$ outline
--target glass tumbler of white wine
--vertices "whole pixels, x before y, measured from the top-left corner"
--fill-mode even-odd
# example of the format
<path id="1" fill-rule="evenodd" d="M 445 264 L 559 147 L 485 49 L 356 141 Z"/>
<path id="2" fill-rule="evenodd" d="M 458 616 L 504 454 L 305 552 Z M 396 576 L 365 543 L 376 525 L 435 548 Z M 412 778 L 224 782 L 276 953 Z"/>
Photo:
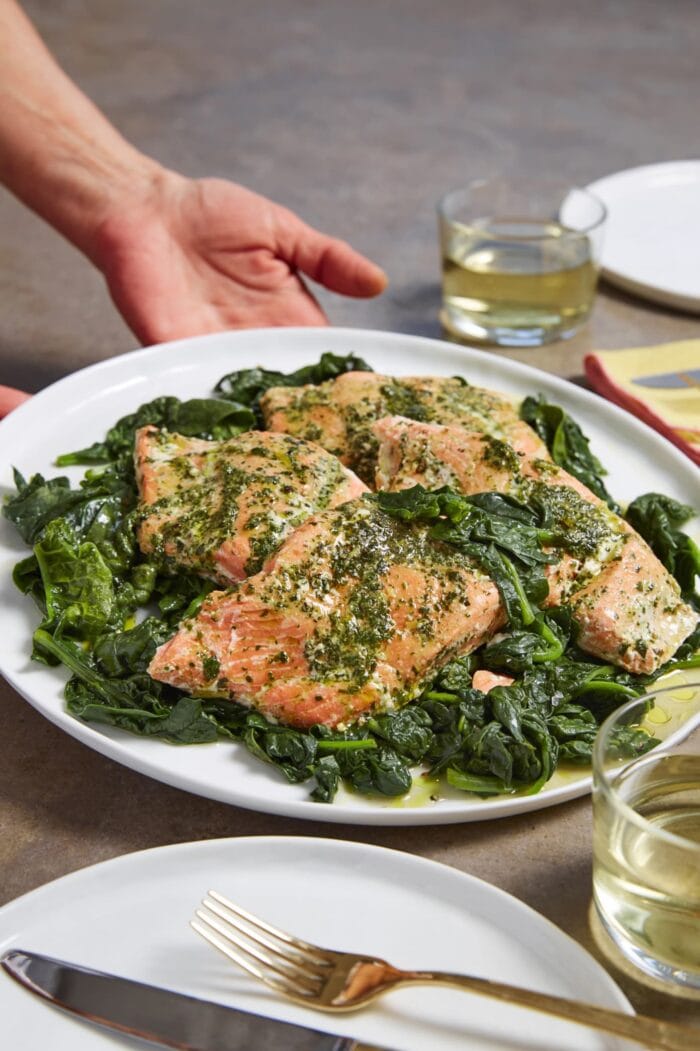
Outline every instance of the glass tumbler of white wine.
<path id="1" fill-rule="evenodd" d="M 684 681 L 685 673 L 672 673 L 676 684 L 629 702 L 608 717 L 599 731 L 593 754 L 593 812 L 594 820 L 592 929 L 601 950 L 622 969 L 655 988 L 700 1000 L 700 681 Z"/>
<path id="2" fill-rule="evenodd" d="M 497 178 L 477 180 L 446 194 L 438 204 L 439 235 L 442 259 L 442 298 L 441 323 L 449 336 L 458 340 L 487 342 L 504 346 L 533 346 L 570 337 L 584 325 L 591 312 L 597 283 L 606 209 L 602 202 L 585 190 L 542 180 L 512 182 Z"/>

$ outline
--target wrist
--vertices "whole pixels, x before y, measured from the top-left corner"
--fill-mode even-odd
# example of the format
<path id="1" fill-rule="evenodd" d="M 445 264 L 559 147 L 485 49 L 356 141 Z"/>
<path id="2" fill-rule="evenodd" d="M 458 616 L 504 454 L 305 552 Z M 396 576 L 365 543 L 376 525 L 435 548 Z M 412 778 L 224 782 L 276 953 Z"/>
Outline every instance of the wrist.
<path id="1" fill-rule="evenodd" d="M 44 217 L 101 270 L 106 249 L 106 236 L 122 215 L 140 211 L 159 195 L 160 187 L 167 173 L 157 162 L 139 152 L 122 140 L 115 148 L 86 150 L 82 156 L 72 157 L 53 171 L 63 180 L 63 189 L 55 197 L 50 213 Z"/>
<path id="2" fill-rule="evenodd" d="M 114 159 L 93 173 L 94 183 L 91 189 L 88 207 L 72 217 L 70 230 L 61 231 L 101 270 L 105 270 L 112 252 L 118 248 L 123 239 L 125 226 L 132 225 L 132 217 L 142 216 L 151 210 L 162 195 L 171 174 L 154 160 L 133 150 L 130 155 Z"/>
<path id="3" fill-rule="evenodd" d="M 145 254 L 153 237 L 153 222 L 176 201 L 182 186 L 188 181 L 182 176 L 165 168 L 151 159 L 143 156 L 138 163 L 123 169 L 104 190 L 104 195 L 93 216 L 82 232 L 82 244 L 74 242 L 109 281 L 112 271 L 118 267 L 124 255 L 130 255 L 141 249 Z"/>
<path id="4" fill-rule="evenodd" d="M 6 105 L 6 116 L 0 137 L 0 180 L 21 200 L 93 261 L 100 227 L 127 200 L 142 200 L 152 194 L 163 170 L 158 164 L 135 149 L 99 116 L 91 122 L 86 120 L 83 126 L 64 114 L 56 115 L 44 105 L 36 105 L 10 91 L 0 95 Z"/>
<path id="5" fill-rule="evenodd" d="M 0 182 L 92 259 L 97 230 L 119 201 L 147 196 L 161 167 L 133 147 L 66 75 L 47 50 L 28 19 L 15 3 L 0 1 Z"/>

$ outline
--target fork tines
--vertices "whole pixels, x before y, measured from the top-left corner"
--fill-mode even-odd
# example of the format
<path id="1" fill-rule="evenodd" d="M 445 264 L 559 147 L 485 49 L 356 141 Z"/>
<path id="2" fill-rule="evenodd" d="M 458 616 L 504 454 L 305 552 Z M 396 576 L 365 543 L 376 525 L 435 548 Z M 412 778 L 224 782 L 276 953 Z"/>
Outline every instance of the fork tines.
<path id="1" fill-rule="evenodd" d="M 196 910 L 196 918 L 190 922 L 193 929 L 212 945 L 250 974 L 284 995 L 302 999 L 316 997 L 324 984 L 328 968 L 332 966 L 331 958 L 324 951 L 272 926 L 236 905 L 217 892 L 210 890 L 202 903 L 202 908 Z"/>

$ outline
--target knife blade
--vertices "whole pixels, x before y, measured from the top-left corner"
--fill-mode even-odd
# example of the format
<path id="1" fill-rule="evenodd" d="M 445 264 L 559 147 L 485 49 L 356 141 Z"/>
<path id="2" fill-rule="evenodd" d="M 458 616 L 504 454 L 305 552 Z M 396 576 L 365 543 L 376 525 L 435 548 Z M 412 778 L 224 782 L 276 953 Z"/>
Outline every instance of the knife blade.
<path id="1" fill-rule="evenodd" d="M 358 1042 L 351 1038 L 336 1036 L 136 981 L 79 966 L 36 953 L 13 948 L 0 957 L 0 966 L 25 988 L 47 1001 L 90 1022 L 158 1045 L 185 1051 L 390 1051 Z"/>
<path id="2" fill-rule="evenodd" d="M 648 388 L 671 389 L 676 389 L 700 387 L 700 369 L 688 369 L 688 370 L 657 374 L 633 378 L 631 383 Z"/>

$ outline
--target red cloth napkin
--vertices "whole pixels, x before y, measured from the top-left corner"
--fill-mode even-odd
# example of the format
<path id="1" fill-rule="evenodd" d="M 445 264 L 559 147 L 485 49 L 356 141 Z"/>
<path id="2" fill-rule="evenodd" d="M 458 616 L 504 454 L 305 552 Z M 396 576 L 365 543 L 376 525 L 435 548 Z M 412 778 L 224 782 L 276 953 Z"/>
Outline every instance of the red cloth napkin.
<path id="1" fill-rule="evenodd" d="M 649 347 L 592 353 L 585 358 L 584 364 L 587 377 L 594 388 L 602 395 L 634 414 L 666 437 L 685 452 L 696 464 L 700 465 L 700 340 L 688 340 Z"/>

